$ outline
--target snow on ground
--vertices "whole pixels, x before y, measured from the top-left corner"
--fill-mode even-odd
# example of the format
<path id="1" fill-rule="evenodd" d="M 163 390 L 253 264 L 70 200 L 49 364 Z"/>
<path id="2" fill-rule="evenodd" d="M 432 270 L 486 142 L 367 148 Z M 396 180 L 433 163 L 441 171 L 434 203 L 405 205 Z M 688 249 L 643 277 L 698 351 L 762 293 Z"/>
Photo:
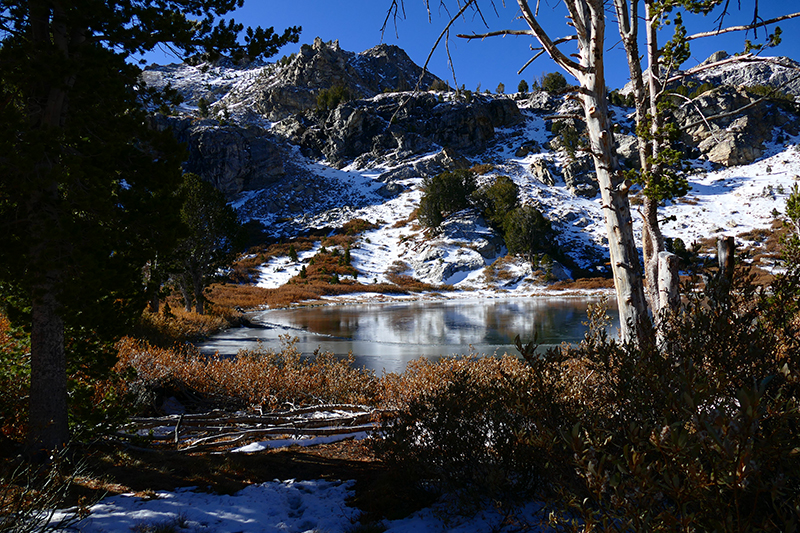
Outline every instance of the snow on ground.
<path id="1" fill-rule="evenodd" d="M 232 495 L 209 494 L 192 487 L 169 492 L 162 491 L 147 499 L 128 494 L 108 497 L 91 507 L 91 515 L 71 527 L 70 531 L 85 533 L 129 533 L 133 531 L 174 531 L 178 533 L 294 533 L 307 532 L 343 533 L 354 530 L 359 524 L 360 510 L 347 506 L 347 499 L 353 495 L 351 482 L 277 480 L 272 482 L 251 485 Z M 539 505 L 531 503 L 507 515 L 490 507 L 465 517 L 454 513 L 455 503 L 444 500 L 402 519 L 382 521 L 386 533 L 441 532 L 482 533 L 512 531 L 543 531 L 537 526 L 543 520 Z M 55 522 L 63 517 L 64 512 L 54 515 Z"/>
<path id="2" fill-rule="evenodd" d="M 503 281 L 487 282 L 486 269 L 505 252 L 494 258 L 484 259 L 474 249 L 481 231 L 490 231 L 478 223 L 468 239 L 458 235 L 459 229 L 436 236 L 426 234 L 415 220 L 409 220 L 422 195 L 420 177 L 400 181 L 405 190 L 393 198 L 376 202 L 374 196 L 366 205 L 329 210 L 314 216 L 304 216 L 301 225 L 308 227 L 334 226 L 353 218 L 365 219 L 380 226 L 361 234 L 351 251 L 353 264 L 361 273 L 360 281 L 367 284 L 385 282 L 389 271 L 409 275 L 432 284 L 448 284 L 459 290 L 489 292 L 501 290 L 509 297 L 541 293 L 542 285 L 532 278 L 530 266 L 505 261 L 504 267 L 510 274 Z M 725 235 L 737 236 L 755 229 L 770 228 L 776 213 L 783 214 L 786 200 L 794 185 L 800 183 L 800 145 L 782 145 L 770 144 L 764 158 L 749 165 L 712 170 L 710 164 L 699 165 L 688 178 L 692 190 L 684 197 L 668 203 L 660 209 L 665 237 L 682 238 L 687 246 L 698 240 Z M 521 157 L 507 156 L 503 164 L 494 174 L 508 174 L 520 187 L 522 202 L 537 205 L 553 223 L 562 247 L 584 266 L 607 262 L 606 238 L 600 198 L 585 198 L 573 195 L 558 176 L 555 186 L 548 186 L 535 180 L 529 171 L 532 161 L 546 157 L 559 167 L 562 161 L 549 152 Z M 316 249 L 299 254 L 301 262 L 291 263 L 287 257 L 275 258 L 262 266 L 258 284 L 262 287 L 279 287 L 300 271 L 302 261 L 317 253 Z M 353 194 L 370 194 L 374 189 L 380 169 L 357 170 L 350 168 L 344 172 L 316 163 L 316 172 L 348 184 Z M 445 265 L 460 261 L 474 267 L 453 272 L 443 279 L 437 279 L 443 268 L 436 269 L 436 261 Z M 524 139 L 542 136 L 534 122 L 525 126 Z M 634 231 L 638 240 L 641 235 L 641 218 L 634 204 Z"/>
<path id="3" fill-rule="evenodd" d="M 273 257 L 266 263 L 259 267 L 259 277 L 255 285 L 264 288 L 276 288 L 285 284 L 293 277 L 297 276 L 300 272 L 305 261 L 312 257 L 318 252 L 321 247 L 321 243 L 316 243 L 314 247 L 310 250 L 298 252 L 298 261 L 293 261 L 287 256 Z"/>
<path id="4" fill-rule="evenodd" d="M 800 185 L 800 145 L 786 147 L 773 144 L 768 147 L 767 156 L 749 165 L 708 172 L 699 172 L 688 178 L 692 189 L 686 197 L 679 199 L 662 209 L 663 216 L 675 216 L 676 220 L 667 222 L 663 225 L 665 236 L 680 237 L 687 245 L 705 238 L 724 235 L 736 236 L 754 229 L 769 228 L 777 213 L 784 214 L 786 200 L 795 184 Z"/>

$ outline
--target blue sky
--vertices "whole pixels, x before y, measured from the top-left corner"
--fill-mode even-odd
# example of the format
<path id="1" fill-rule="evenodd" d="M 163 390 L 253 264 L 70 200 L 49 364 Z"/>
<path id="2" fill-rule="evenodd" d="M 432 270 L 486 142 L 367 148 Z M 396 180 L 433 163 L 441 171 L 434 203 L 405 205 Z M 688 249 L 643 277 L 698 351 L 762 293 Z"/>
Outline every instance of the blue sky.
<path id="1" fill-rule="evenodd" d="M 285 46 L 276 57 L 298 51 L 301 43 L 311 43 L 317 35 L 325 41 L 338 39 L 343 49 L 359 52 L 383 42 L 401 46 L 417 64 L 422 65 L 435 41 L 450 17 L 445 11 L 433 10 L 430 23 L 423 0 L 405 0 L 405 18 L 398 18 L 396 28 L 391 20 L 384 35 L 380 30 L 391 2 L 387 0 L 246 0 L 243 8 L 235 12 L 234 19 L 247 25 L 282 28 L 298 25 L 304 27 L 299 44 Z M 513 92 L 522 78 L 531 83 L 533 78 L 559 69 L 545 56 L 539 58 L 521 74 L 516 73 L 531 56 L 530 45 L 536 45 L 534 38 L 510 36 L 468 41 L 456 38 L 455 33 L 481 33 L 487 30 L 480 19 L 469 13 L 453 27 L 449 44 L 457 83 L 475 91 L 478 85 L 494 92 L 500 82 L 505 84 L 506 92 Z M 607 29 L 607 83 L 610 88 L 619 88 L 629 79 L 624 54 L 610 13 Z M 726 50 L 730 53 L 742 51 L 745 32 L 736 32 L 723 37 L 701 39 L 692 43 L 693 57 L 684 66 L 693 66 L 718 50 Z M 566 10 L 561 0 L 540 0 L 540 20 L 554 39 L 570 33 L 565 18 Z M 524 23 L 516 18 L 518 14 L 517 4 L 513 0 L 507 1 L 504 9 L 500 0 L 496 0 L 497 14 L 487 1 L 484 17 L 492 30 L 506 28 L 525 29 Z M 779 23 L 783 31 L 783 44 L 769 51 L 769 55 L 784 55 L 800 61 L 800 18 Z M 759 0 L 759 13 L 764 20 L 798 9 L 794 0 Z M 454 81 L 443 43 L 434 53 L 428 69 L 441 78 Z M 731 1 L 733 10 L 741 3 L 742 12 L 735 11 L 726 20 L 726 25 L 747 23 L 752 17 L 752 0 Z M 712 29 L 716 15 L 683 17 L 690 33 Z M 150 62 L 167 63 L 177 60 L 155 53 L 146 57 Z M 561 50 L 572 51 L 574 45 L 566 44 Z M 431 5 L 438 8 L 439 0 L 431 0 Z"/>

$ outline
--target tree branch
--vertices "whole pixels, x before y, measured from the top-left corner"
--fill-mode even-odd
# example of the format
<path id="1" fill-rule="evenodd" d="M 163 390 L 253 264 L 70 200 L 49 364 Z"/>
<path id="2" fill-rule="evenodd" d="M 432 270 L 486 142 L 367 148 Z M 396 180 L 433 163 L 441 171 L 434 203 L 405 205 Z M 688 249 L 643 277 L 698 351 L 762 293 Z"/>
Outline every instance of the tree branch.
<path id="1" fill-rule="evenodd" d="M 754 29 L 785 20 L 800 17 L 800 12 L 795 13 L 782 16 L 758 23 L 753 23 L 746 25 L 736 26 L 714 30 L 712 31 L 698 33 L 685 37 L 685 41 L 689 41 L 700 38 L 720 35 L 726 33 L 738 31 L 744 31 Z"/>
<path id="2" fill-rule="evenodd" d="M 457 37 L 469 40 L 476 39 L 483 39 L 489 37 L 511 35 L 522 35 L 535 36 L 531 30 L 499 30 L 481 34 L 457 34 Z"/>
<path id="3" fill-rule="evenodd" d="M 527 1 L 525 0 L 517 0 L 525 21 L 550 57 L 558 64 L 576 78 L 578 73 L 585 73 L 587 69 L 567 56 L 559 50 L 538 22 L 535 15 L 531 11 Z"/>
<path id="4" fill-rule="evenodd" d="M 746 55 L 730 57 L 716 62 L 699 65 L 681 72 L 669 78 L 665 81 L 665 85 L 671 83 L 678 81 L 686 77 L 727 64 L 734 63 L 769 63 L 780 66 L 787 69 L 800 70 L 796 67 L 784 63 L 776 58 L 766 57 L 759 57 L 752 54 L 744 54 Z"/>

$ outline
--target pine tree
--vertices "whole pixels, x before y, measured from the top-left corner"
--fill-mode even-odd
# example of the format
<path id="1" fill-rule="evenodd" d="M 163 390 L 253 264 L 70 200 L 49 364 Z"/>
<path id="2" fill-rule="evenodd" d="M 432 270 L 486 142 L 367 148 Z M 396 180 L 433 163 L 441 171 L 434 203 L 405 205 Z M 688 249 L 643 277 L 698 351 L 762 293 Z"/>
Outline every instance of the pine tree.
<path id="1" fill-rule="evenodd" d="M 35 455 L 64 446 L 69 437 L 67 399 L 67 366 L 79 354 L 65 351 L 65 337 L 82 331 L 112 339 L 125 321 L 143 309 L 142 266 L 175 243 L 179 227 L 176 188 L 180 181 L 183 153 L 170 134 L 149 129 L 145 108 L 166 107 L 177 103 L 176 92 L 159 93 L 142 85 L 139 69 L 128 59 L 163 44 L 187 56 L 203 51 L 212 59 L 225 52 L 238 60 L 274 54 L 285 42 L 297 40 L 299 28 L 291 28 L 279 36 L 271 29 L 247 29 L 242 46 L 236 42 L 243 27 L 232 21 L 214 20 L 231 11 L 235 3 L 224 0 L 123 0 L 115 2 L 76 0 L 67 3 L 48 0 L 2 2 L 0 22 L 0 157 L 0 250 L 0 289 L 9 314 L 31 330 L 31 385 L 29 399 L 29 450 Z"/>
<path id="2" fill-rule="evenodd" d="M 518 85 L 518 92 L 521 93 L 527 93 L 529 89 L 529 86 L 526 80 L 522 80 L 521 79 Z"/>
<path id="3" fill-rule="evenodd" d="M 180 211 L 181 220 L 188 231 L 187 235 L 180 240 L 172 256 L 171 264 L 186 301 L 186 309 L 190 310 L 189 294 L 193 296 L 195 311 L 199 314 L 204 314 L 204 290 L 215 277 L 216 272 L 230 263 L 242 245 L 244 232 L 235 212 L 226 202 L 221 192 L 195 174 L 184 174 L 184 180 L 178 192 L 183 201 Z"/>

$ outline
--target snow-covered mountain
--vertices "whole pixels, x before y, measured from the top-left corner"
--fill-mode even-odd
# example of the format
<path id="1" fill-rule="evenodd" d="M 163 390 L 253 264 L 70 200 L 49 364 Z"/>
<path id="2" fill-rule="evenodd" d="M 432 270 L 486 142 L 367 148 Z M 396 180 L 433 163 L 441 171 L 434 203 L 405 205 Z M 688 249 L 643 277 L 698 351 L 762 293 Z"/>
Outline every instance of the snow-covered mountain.
<path id="1" fill-rule="evenodd" d="M 403 273 L 433 284 L 443 283 L 470 290 L 535 291 L 543 282 L 524 261 L 507 257 L 501 238 L 476 213 L 462 212 L 447 220 L 440 235 L 426 233 L 412 216 L 420 201 L 422 180 L 445 170 L 480 166 L 479 183 L 507 175 L 519 186 L 523 204 L 535 205 L 551 221 L 561 247 L 571 258 L 574 266 L 587 271 L 604 271 L 608 256 L 601 206 L 588 156 L 570 157 L 551 130 L 551 115 L 577 112 L 576 104 L 544 92 L 504 95 L 427 91 L 437 78 L 423 77 L 422 92 L 393 90 L 415 87 L 422 71 L 397 47 L 380 46 L 359 54 L 343 51 L 337 44 L 318 41 L 296 56 L 271 64 L 188 64 L 147 67 L 143 78 L 152 85 L 173 85 L 186 99 L 173 116 L 156 119 L 158 127 L 171 127 L 189 146 L 187 169 L 198 173 L 224 191 L 243 218 L 259 221 L 276 239 L 296 236 L 313 229 L 334 229 L 357 217 L 378 225 L 362 235 L 351 257 L 363 280 L 385 282 L 388 272 Z M 746 87 L 725 85 L 700 95 L 674 114 L 682 126 L 684 150 L 690 163 L 688 196 L 662 206 L 665 235 L 689 243 L 727 234 L 753 240 L 753 230 L 770 228 L 792 188 L 800 179 L 800 122 L 796 106 L 786 101 L 754 105 L 746 112 L 709 124 L 697 120 L 697 110 L 719 112 L 757 99 Z M 631 109 L 614 107 L 620 156 L 633 166 L 637 160 Z M 260 285 L 270 287 L 282 284 L 302 268 L 283 257 L 263 266 Z M 315 111 L 317 94 L 337 86 L 348 88 L 353 99 L 328 112 Z M 747 83 L 771 84 L 770 76 L 752 75 Z M 570 272 L 557 266 L 550 275 L 566 278 Z"/>

